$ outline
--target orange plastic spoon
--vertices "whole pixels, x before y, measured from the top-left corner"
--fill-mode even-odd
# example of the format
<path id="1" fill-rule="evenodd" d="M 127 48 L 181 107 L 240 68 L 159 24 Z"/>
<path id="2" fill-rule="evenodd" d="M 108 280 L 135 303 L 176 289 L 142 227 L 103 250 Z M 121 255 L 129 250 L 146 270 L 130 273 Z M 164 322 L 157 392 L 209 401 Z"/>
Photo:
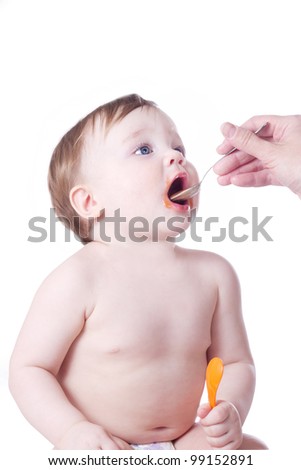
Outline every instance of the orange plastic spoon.
<path id="1" fill-rule="evenodd" d="M 206 371 L 206 382 L 208 393 L 209 404 L 213 409 L 216 405 L 216 396 L 217 390 L 223 375 L 223 371 L 224 367 L 221 358 L 215 357 L 209 361 Z"/>

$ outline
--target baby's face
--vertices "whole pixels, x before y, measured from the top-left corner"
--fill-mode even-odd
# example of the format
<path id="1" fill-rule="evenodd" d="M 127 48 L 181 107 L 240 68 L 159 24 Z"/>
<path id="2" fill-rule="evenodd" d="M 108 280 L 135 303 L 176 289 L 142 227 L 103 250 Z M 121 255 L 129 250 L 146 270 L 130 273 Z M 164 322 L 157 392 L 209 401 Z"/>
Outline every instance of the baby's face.
<path id="1" fill-rule="evenodd" d="M 83 160 L 83 165 L 86 182 L 91 189 L 100 209 L 105 207 L 105 213 L 107 217 L 113 216 L 115 211 L 119 208 L 121 217 L 126 217 L 128 222 L 135 217 L 143 217 L 151 224 L 157 217 L 164 217 L 165 223 L 172 217 L 180 216 L 187 221 L 182 226 L 188 228 L 187 219 L 192 209 L 197 207 L 198 200 L 197 196 L 187 201 L 181 201 L 181 204 L 172 202 L 169 197 L 173 193 L 197 183 L 198 179 L 196 170 L 186 159 L 184 146 L 175 126 L 171 119 L 159 109 L 149 107 L 137 108 L 120 121 L 115 123 L 106 134 L 100 124 L 88 138 L 85 146 L 86 150 L 86 155 Z M 165 225 L 162 220 L 162 230 Z"/>

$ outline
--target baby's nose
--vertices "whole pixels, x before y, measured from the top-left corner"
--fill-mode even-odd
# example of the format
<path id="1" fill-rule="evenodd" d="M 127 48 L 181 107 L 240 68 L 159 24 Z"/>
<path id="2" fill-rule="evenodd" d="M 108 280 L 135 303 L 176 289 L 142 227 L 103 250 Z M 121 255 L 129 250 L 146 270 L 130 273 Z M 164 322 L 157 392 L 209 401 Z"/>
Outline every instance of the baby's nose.
<path id="1" fill-rule="evenodd" d="M 164 162 L 165 160 L 165 165 L 168 166 L 174 165 L 176 164 L 184 166 L 186 161 L 185 157 L 180 151 L 176 150 L 173 150 L 169 152 L 168 153 L 165 157 Z"/>

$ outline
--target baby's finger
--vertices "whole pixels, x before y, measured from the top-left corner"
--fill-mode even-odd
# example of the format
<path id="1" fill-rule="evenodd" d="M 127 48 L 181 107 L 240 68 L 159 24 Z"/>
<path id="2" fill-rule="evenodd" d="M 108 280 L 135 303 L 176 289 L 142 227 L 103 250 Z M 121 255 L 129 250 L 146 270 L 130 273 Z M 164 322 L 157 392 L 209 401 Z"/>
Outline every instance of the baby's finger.
<path id="1" fill-rule="evenodd" d="M 204 426 L 210 426 L 219 424 L 224 422 L 229 416 L 229 404 L 226 402 L 218 402 L 217 405 L 210 412 L 205 418 L 201 419 L 201 424 Z"/>
<path id="2" fill-rule="evenodd" d="M 219 441 L 219 438 L 215 439 L 214 437 L 211 443 L 208 437 L 208 439 L 207 441 L 213 450 L 221 450 L 219 449 L 228 450 L 235 450 L 239 449 L 239 444 L 232 440 L 226 441 L 226 443 Z"/>
<path id="3" fill-rule="evenodd" d="M 133 450 L 133 447 L 130 445 L 125 441 L 119 438 L 114 436 L 114 440 L 118 446 L 119 449 L 122 450 Z"/>
<path id="4" fill-rule="evenodd" d="M 202 419 L 204 418 L 211 412 L 211 408 L 209 403 L 205 403 L 207 404 L 201 404 L 197 411 L 197 415 Z"/>
<path id="5" fill-rule="evenodd" d="M 226 433 L 222 435 L 217 437 L 212 437 L 208 436 L 207 438 L 207 442 L 209 443 L 211 447 L 221 449 L 219 448 L 227 449 L 231 449 L 231 444 L 234 442 L 227 432 Z"/>
<path id="6" fill-rule="evenodd" d="M 99 443 L 99 449 L 104 450 L 120 450 L 120 448 L 118 444 L 112 439 L 112 437 L 107 434 L 104 434 L 101 439 Z"/>
<path id="7" fill-rule="evenodd" d="M 228 431 L 228 427 L 226 421 L 222 422 L 224 423 L 220 423 L 215 425 L 207 426 L 203 425 L 204 433 L 205 431 L 206 436 L 211 437 L 216 437 L 214 438 L 220 437 L 227 433 Z"/>

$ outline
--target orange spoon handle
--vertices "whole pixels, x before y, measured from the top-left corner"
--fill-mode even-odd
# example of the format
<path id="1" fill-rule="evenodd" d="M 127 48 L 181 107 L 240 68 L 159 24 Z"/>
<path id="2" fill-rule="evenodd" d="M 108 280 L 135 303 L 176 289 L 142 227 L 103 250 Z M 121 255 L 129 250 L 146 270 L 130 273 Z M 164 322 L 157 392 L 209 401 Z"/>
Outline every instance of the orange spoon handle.
<path id="1" fill-rule="evenodd" d="M 224 370 L 223 362 L 220 358 L 214 357 L 209 363 L 206 370 L 206 383 L 207 387 L 209 404 L 213 409 L 216 405 L 216 396 L 217 390 L 223 375 L 223 368 Z"/>

